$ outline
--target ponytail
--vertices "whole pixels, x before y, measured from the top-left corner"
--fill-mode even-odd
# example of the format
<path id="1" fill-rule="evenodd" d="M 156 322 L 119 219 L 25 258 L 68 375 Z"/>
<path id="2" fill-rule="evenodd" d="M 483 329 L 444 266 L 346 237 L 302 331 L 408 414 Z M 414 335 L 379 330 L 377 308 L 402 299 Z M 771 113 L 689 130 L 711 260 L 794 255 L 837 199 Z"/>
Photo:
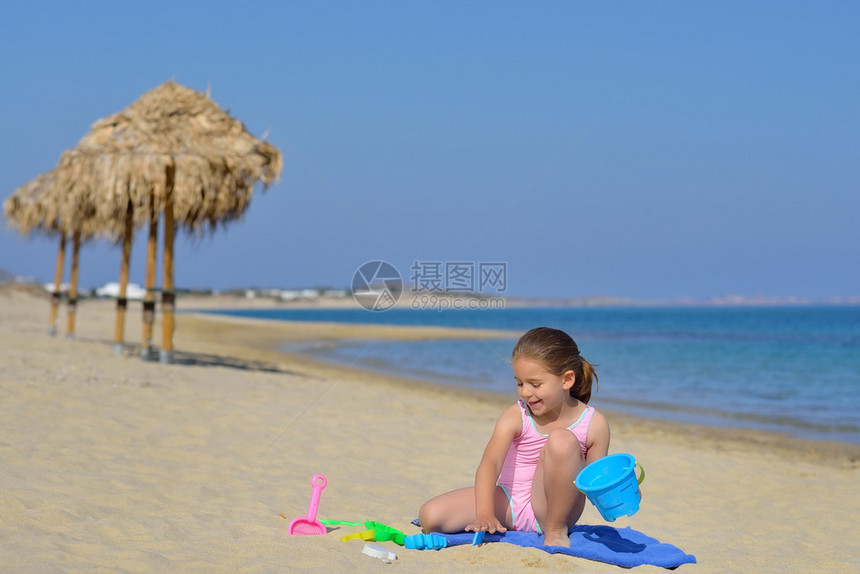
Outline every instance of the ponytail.
<path id="1" fill-rule="evenodd" d="M 570 390 L 570 395 L 580 401 L 587 404 L 590 400 L 592 391 L 592 383 L 597 387 L 598 377 L 593 365 L 583 357 L 579 355 L 579 373 L 574 369 L 576 379 L 574 384 Z"/>

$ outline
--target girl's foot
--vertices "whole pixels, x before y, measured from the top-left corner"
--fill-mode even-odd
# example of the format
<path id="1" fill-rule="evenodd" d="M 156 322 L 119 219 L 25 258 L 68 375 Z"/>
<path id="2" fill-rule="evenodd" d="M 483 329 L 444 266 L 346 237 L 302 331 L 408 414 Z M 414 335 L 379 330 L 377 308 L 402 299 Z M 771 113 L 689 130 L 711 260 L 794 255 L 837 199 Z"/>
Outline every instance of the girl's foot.
<path id="1" fill-rule="evenodd" d="M 566 530 L 554 532 L 548 531 L 545 534 L 544 545 L 549 546 L 557 546 L 570 547 L 570 540 Z"/>

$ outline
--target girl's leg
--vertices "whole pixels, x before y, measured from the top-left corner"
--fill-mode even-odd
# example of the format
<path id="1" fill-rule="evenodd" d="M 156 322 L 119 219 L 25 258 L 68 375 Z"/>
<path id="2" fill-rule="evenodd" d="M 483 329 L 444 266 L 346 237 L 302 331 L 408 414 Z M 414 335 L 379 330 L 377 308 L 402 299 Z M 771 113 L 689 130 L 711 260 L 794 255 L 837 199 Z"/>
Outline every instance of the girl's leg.
<path id="1" fill-rule="evenodd" d="M 419 511 L 419 521 L 424 533 L 434 532 L 452 533 L 461 531 L 476 520 L 474 487 L 465 487 L 435 497 L 424 503 Z M 512 528 L 511 521 L 511 513 L 508 500 L 503 490 L 497 486 L 494 499 L 496 517 L 508 528 Z"/>
<path id="2" fill-rule="evenodd" d="M 575 486 L 574 481 L 578 473 L 586 464 L 577 438 L 569 430 L 563 429 L 550 432 L 547 442 L 542 450 L 532 484 L 532 506 L 539 524 L 545 535 L 545 545 L 570 546 L 568 530 L 580 517 L 584 509 L 585 497 Z"/>

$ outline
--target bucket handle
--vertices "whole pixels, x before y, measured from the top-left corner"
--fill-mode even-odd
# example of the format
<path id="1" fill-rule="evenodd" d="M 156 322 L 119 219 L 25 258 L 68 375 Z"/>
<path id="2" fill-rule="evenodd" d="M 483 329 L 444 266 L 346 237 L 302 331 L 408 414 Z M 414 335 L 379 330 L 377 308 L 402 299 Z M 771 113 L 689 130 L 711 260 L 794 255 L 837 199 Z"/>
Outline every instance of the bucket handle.
<path id="1" fill-rule="evenodd" d="M 638 463 L 639 462 L 634 460 L 635 467 L 638 467 L 640 471 L 640 475 L 637 479 L 637 483 L 640 485 L 644 480 L 645 476 L 645 472 L 644 467 L 643 467 Z"/>

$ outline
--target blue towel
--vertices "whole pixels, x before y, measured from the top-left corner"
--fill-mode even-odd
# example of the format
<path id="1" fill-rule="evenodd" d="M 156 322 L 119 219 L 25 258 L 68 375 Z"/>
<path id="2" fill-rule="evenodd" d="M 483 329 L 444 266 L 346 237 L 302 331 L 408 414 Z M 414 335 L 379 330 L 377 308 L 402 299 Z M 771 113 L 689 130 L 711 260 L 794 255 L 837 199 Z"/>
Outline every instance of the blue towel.
<path id="1" fill-rule="evenodd" d="M 631 567 L 647 564 L 667 568 L 674 568 L 687 563 L 696 563 L 696 557 L 685 553 L 675 546 L 662 543 L 628 527 L 622 529 L 606 526 L 575 525 L 570 530 L 571 547 L 553 546 L 543 546 L 543 536 L 538 534 L 514 531 L 486 535 L 483 542 L 505 542 L 526 547 L 535 547 L 550 553 L 560 553 L 616 565 L 623 567 Z M 470 544 L 475 536 L 471 531 L 452 534 L 442 534 L 448 541 L 448 546 Z"/>

